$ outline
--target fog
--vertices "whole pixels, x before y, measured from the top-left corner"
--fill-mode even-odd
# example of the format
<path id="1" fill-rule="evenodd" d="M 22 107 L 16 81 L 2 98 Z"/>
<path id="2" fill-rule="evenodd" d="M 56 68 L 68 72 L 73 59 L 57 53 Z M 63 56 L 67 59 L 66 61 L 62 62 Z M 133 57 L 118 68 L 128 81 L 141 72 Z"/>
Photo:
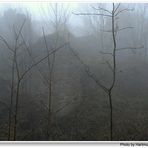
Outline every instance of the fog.
<path id="1" fill-rule="evenodd" d="M 148 73 L 148 32 L 147 28 L 148 24 L 148 5 L 143 3 L 81 3 L 62 3 L 20 2 L 18 3 L 0 3 L 1 12 L 0 15 L 0 140 L 3 141 L 120 141 L 125 140 L 129 141 L 136 140 L 141 141 L 148 140 L 148 120 L 147 116 L 148 96 L 148 81 L 147 77 Z"/>

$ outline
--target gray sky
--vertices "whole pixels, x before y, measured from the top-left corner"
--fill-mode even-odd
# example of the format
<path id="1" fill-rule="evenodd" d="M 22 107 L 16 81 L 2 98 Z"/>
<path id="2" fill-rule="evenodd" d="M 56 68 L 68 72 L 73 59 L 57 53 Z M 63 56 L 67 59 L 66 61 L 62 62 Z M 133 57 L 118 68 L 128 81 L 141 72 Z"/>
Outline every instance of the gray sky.
<path id="1" fill-rule="evenodd" d="M 48 16 L 50 15 L 49 10 L 50 9 L 49 4 L 53 4 L 55 3 L 43 2 L 7 2 L 3 3 L 5 2 L 0 2 L 0 6 L 1 12 L 0 10 L 0 15 L 3 15 L 3 12 L 8 9 L 10 8 L 15 9 L 19 10 L 17 11 L 29 12 L 31 14 L 32 20 L 38 20 L 42 22 L 44 22 L 48 20 L 49 20 L 50 17 Z M 63 7 L 68 8 L 70 15 L 71 13 L 70 18 L 69 21 L 71 25 L 72 30 L 76 30 L 78 28 L 84 26 L 82 25 L 82 21 L 81 17 L 76 16 L 72 14 L 72 12 L 79 12 L 80 10 L 80 8 L 79 3 L 74 3 L 70 2 L 72 3 L 61 3 L 64 4 Z M 59 4 L 61 4 L 60 2 Z"/>
<path id="2" fill-rule="evenodd" d="M 8 8 L 15 8 L 20 9 L 26 11 L 24 10 L 28 10 L 31 14 L 34 19 L 40 19 L 42 14 L 42 9 L 44 9 L 46 11 L 48 5 L 53 3 L 45 2 L 16 2 L 18 3 L 14 2 L 0 2 L 1 14 L 2 14 L 4 9 L 5 11 Z M 78 3 L 63 3 L 65 6 L 66 7 L 68 6 L 70 11 L 77 10 L 78 6 Z"/>

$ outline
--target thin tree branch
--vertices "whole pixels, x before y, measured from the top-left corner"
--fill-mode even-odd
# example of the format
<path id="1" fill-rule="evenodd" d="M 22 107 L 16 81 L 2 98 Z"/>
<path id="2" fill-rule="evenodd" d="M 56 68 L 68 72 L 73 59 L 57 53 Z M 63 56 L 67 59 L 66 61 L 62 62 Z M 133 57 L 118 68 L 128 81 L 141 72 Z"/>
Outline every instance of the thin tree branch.
<path id="1" fill-rule="evenodd" d="M 10 51 L 14 52 L 14 50 L 10 47 L 8 43 L 4 37 L 0 36 L 0 40 L 4 42 L 7 47 Z"/>
<path id="2" fill-rule="evenodd" d="M 16 39 L 17 41 L 19 37 L 25 24 L 26 20 L 26 18 L 25 18 L 22 24 L 16 37 Z M 15 27 L 14 30 L 15 32 Z"/>
<path id="3" fill-rule="evenodd" d="M 28 68 L 21 76 L 20 79 L 24 79 L 22 78 L 34 67 L 46 59 L 48 56 L 53 54 L 59 50 L 67 44 L 66 42 L 65 44 L 64 44 L 56 49 L 51 51 L 50 53 L 35 63 L 33 64 L 29 67 Z"/>
<path id="4" fill-rule="evenodd" d="M 72 14 L 77 15 L 93 15 L 102 16 L 111 17 L 113 16 L 105 14 L 93 13 L 76 13 L 72 12 Z"/>
<path id="5" fill-rule="evenodd" d="M 42 28 L 43 36 L 45 44 L 45 46 L 47 54 L 49 54 L 49 50 L 46 38 L 43 26 Z M 50 70 L 51 66 L 50 68 L 51 65 L 50 60 L 48 55 L 47 59 L 48 63 L 48 68 L 49 72 Z"/>
<path id="6" fill-rule="evenodd" d="M 108 93 L 108 88 L 107 88 L 102 84 L 101 83 L 101 82 L 96 79 L 94 75 L 90 72 L 89 67 L 82 61 L 77 53 L 70 47 L 70 51 L 71 50 L 73 54 L 83 66 L 85 71 L 90 78 L 93 79 L 94 82 L 99 86 L 107 93 Z"/>
<path id="7" fill-rule="evenodd" d="M 58 113 L 66 107 L 71 104 L 72 104 L 72 100 L 71 102 L 69 102 L 64 105 L 60 108 L 55 111 L 54 113 L 57 114 Z"/>
<path id="8" fill-rule="evenodd" d="M 29 55 L 33 63 L 35 63 L 35 61 L 29 49 L 29 47 L 28 47 L 22 34 L 21 35 L 21 36 L 25 46 L 25 48 L 27 51 L 27 52 Z M 43 82 L 46 86 L 48 84 L 47 80 L 43 74 L 42 73 L 42 72 L 38 66 L 37 69 L 41 77 L 42 80 L 43 78 Z"/>
<path id="9" fill-rule="evenodd" d="M 127 9 L 123 9 L 119 11 L 114 15 L 117 16 L 123 12 L 126 11 L 133 11 L 135 9 L 131 9 L 125 8 Z"/>
<path id="10" fill-rule="evenodd" d="M 90 6 L 94 9 L 97 10 L 102 10 L 110 14 L 113 14 L 111 12 L 104 8 L 99 7 L 97 8 L 93 7 L 95 6 Z"/>
<path id="11" fill-rule="evenodd" d="M 118 51 L 133 49 L 141 49 L 145 47 L 143 46 L 139 46 L 141 47 L 129 47 L 119 48 L 115 50 Z"/>
<path id="12" fill-rule="evenodd" d="M 117 32 L 120 31 L 127 29 L 133 29 L 135 27 L 123 27 L 125 28 L 121 28 L 117 30 Z"/>
<path id="13" fill-rule="evenodd" d="M 110 61 L 105 61 L 108 66 L 113 73 L 113 68 L 109 62 Z"/>
<path id="14" fill-rule="evenodd" d="M 105 54 L 113 56 L 113 54 L 112 53 L 100 51 L 101 54 Z"/>
<path id="15" fill-rule="evenodd" d="M 121 4 L 120 2 L 114 11 L 115 14 L 116 12 L 120 6 Z"/>
<path id="16" fill-rule="evenodd" d="M 16 68 L 18 80 L 20 79 L 20 72 L 17 60 L 16 56 L 14 60 L 15 60 L 15 62 Z"/>

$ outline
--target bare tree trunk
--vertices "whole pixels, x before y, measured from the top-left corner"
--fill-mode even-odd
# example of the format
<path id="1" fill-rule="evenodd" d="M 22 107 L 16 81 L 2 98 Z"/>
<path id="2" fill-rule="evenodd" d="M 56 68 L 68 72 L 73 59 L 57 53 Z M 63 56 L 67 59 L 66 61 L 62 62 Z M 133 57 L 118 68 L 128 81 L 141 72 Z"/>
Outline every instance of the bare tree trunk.
<path id="1" fill-rule="evenodd" d="M 113 2 L 112 18 L 112 31 L 113 45 L 113 80 L 110 88 L 109 89 L 109 94 L 108 92 L 110 107 L 110 139 L 112 142 L 113 138 L 113 133 L 112 135 L 113 127 L 113 112 L 112 97 L 112 91 L 115 85 L 116 77 L 116 44 L 115 29 L 115 21 L 114 23 L 115 15 L 115 7 Z"/>
<path id="2" fill-rule="evenodd" d="M 14 84 L 14 65 L 15 63 L 13 58 L 12 68 L 11 79 L 11 92 L 10 99 L 9 112 L 8 126 L 8 142 L 11 138 L 11 125 L 12 121 L 11 123 L 12 110 L 13 98 Z M 15 54 L 14 57 L 15 59 Z"/>
<path id="3" fill-rule="evenodd" d="M 52 92 L 52 86 L 51 82 L 49 82 L 48 89 L 48 116 L 47 121 L 48 119 L 47 124 L 47 135 L 48 141 L 50 139 L 51 125 L 51 104 L 52 94 L 51 90 Z"/>
<path id="4" fill-rule="evenodd" d="M 49 132 L 51 131 L 52 115 L 51 109 L 52 105 L 53 96 L 54 86 L 53 88 L 54 80 L 54 72 L 56 57 L 56 52 L 54 52 L 52 56 L 51 56 L 49 60 L 49 56 L 47 60 L 49 76 L 46 78 L 45 78 L 47 82 L 48 92 L 48 104 L 47 123 L 47 135 L 49 139 L 51 135 Z M 53 17 L 53 21 L 51 17 L 51 22 L 54 28 L 55 40 L 54 38 L 53 45 L 53 49 L 51 51 L 54 49 L 58 48 L 59 38 L 59 32 L 61 28 L 62 30 L 62 25 L 66 23 L 68 15 L 67 14 L 67 10 L 62 6 L 61 8 L 58 3 L 56 3 L 50 6 L 49 13 L 52 13 Z M 50 50 L 49 50 L 46 39 L 44 32 L 44 30 L 43 29 L 43 33 L 46 49 L 48 54 Z"/>
<path id="5" fill-rule="evenodd" d="M 16 93 L 16 101 L 15 108 L 14 121 L 14 135 L 13 139 L 15 142 L 16 138 L 17 134 L 16 136 L 17 125 L 18 121 L 17 123 L 18 119 L 18 111 L 19 97 L 20 83 L 22 81 L 18 80 L 17 84 Z"/>
<path id="6" fill-rule="evenodd" d="M 33 60 L 35 62 L 31 65 L 20 75 L 20 73 L 17 56 L 17 49 L 18 49 L 20 45 L 18 47 L 18 40 L 20 35 L 21 35 L 24 43 L 26 47 L 27 48 L 26 44 L 21 33 L 25 22 L 25 19 L 20 29 L 18 35 L 14 29 L 16 37 L 15 40 L 15 47 L 14 49 L 10 47 L 7 41 L 1 35 L 0 38 L 5 44 L 11 52 L 13 52 L 12 70 L 11 77 L 12 75 L 11 84 L 11 90 L 10 103 L 10 107 L 6 107 L 9 109 L 8 124 L 8 140 L 10 140 L 11 134 L 11 130 L 12 118 L 11 120 L 12 112 L 13 99 L 14 91 L 14 75 L 16 70 L 17 77 L 16 92 L 15 105 L 15 109 L 13 118 L 14 122 L 13 127 L 13 136 L 12 138 L 15 142 L 17 135 L 16 136 L 17 132 L 18 117 L 18 113 L 19 97 L 20 85 L 25 76 L 36 66 L 42 62 L 51 55 L 52 55 L 63 47 L 68 43 L 65 43 L 65 44 L 58 47 L 49 52 L 46 56 L 37 61 L 37 62 Z"/>
<path id="7" fill-rule="evenodd" d="M 112 142 L 113 138 L 113 116 L 112 111 L 113 113 L 112 102 L 112 97 L 111 90 L 108 94 L 109 98 L 110 112 L 110 139 Z"/>

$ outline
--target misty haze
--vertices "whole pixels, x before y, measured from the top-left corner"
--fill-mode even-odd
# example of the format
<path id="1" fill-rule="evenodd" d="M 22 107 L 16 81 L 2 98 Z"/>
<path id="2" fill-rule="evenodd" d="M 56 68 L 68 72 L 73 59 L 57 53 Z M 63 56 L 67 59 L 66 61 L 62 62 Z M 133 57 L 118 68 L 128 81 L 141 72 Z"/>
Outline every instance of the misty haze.
<path id="1" fill-rule="evenodd" d="M 123 141 L 131 141 L 133 140 L 144 141 L 148 140 L 148 41 L 148 4 L 120 3 L 46 3 L 21 2 L 19 3 L 0 3 L 0 100 L 0 140 L 3 141 Z"/>

